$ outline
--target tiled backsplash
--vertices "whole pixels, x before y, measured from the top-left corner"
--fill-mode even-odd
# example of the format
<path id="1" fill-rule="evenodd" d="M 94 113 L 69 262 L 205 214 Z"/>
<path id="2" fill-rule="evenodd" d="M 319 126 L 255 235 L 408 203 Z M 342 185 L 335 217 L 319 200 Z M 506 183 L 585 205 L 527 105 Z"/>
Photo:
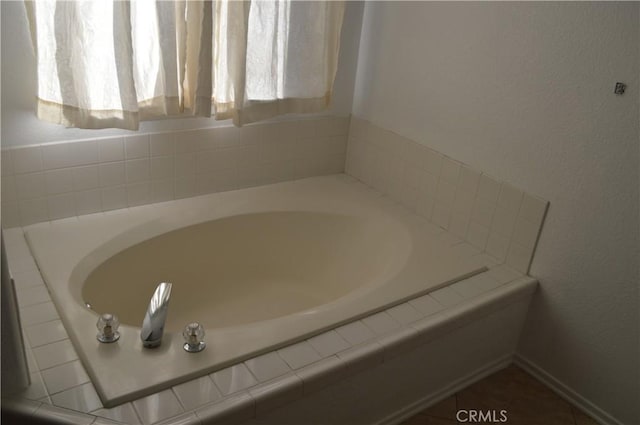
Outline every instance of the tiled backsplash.
<path id="1" fill-rule="evenodd" d="M 548 202 L 445 156 L 421 144 L 352 116 L 350 126 L 346 165 L 347 173 L 389 196 L 429 220 L 465 240 L 481 250 L 521 272 L 528 273 L 547 208 Z"/>
<path id="2" fill-rule="evenodd" d="M 253 125 L 240 128 L 226 127 L 85 140 L 2 150 L 2 227 L 8 228 L 40 222 L 222 191 L 312 176 L 344 172 L 345 155 L 349 118 L 323 117 L 320 118 Z"/>
<path id="3" fill-rule="evenodd" d="M 2 226 L 7 228 L 75 216 L 318 175 L 345 172 L 345 149 L 347 173 L 400 202 L 417 213 L 519 271 L 528 272 L 548 203 L 420 144 L 355 117 L 349 118 L 324 117 L 312 119 L 253 125 L 240 128 L 227 127 L 104 138 L 2 150 Z"/>

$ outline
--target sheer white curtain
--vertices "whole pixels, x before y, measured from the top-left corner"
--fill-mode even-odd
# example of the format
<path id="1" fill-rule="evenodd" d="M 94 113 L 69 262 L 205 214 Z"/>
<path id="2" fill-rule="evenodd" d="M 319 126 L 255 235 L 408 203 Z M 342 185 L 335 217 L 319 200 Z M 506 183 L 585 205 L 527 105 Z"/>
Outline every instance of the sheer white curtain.
<path id="1" fill-rule="evenodd" d="M 281 1 L 71 1 L 39 0 L 26 2 L 37 59 L 38 77 L 37 115 L 42 119 L 72 127 L 91 128 L 115 127 L 137 129 L 140 121 L 165 116 L 213 116 L 217 119 L 232 119 L 237 126 L 281 114 L 320 111 L 329 105 L 336 69 L 344 7 L 344 2 Z"/>

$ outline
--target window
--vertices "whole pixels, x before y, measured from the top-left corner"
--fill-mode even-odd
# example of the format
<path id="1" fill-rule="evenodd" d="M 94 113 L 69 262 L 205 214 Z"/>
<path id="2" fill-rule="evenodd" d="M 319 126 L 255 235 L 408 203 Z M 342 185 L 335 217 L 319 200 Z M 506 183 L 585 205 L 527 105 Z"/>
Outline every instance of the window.
<path id="1" fill-rule="evenodd" d="M 147 1 L 71 1 L 39 0 L 26 2 L 37 59 L 38 90 L 37 115 L 44 120 L 72 127 L 89 128 L 117 127 L 136 130 L 141 120 L 167 116 L 213 116 L 217 119 L 231 119 L 239 125 L 291 112 L 316 112 L 328 107 L 336 71 L 344 3 L 327 1 Z"/>

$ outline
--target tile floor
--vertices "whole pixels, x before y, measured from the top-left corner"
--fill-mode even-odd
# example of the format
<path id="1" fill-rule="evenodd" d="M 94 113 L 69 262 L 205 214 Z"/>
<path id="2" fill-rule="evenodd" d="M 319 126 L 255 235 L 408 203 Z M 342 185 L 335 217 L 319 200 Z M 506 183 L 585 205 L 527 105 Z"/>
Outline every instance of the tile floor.
<path id="1" fill-rule="evenodd" d="M 468 410 L 474 409 L 483 411 L 496 410 L 496 419 L 500 421 L 500 410 L 506 410 L 507 424 L 524 425 L 597 425 L 597 422 L 558 396 L 549 388 L 515 365 L 512 365 L 460 391 L 452 396 L 406 420 L 400 425 L 451 425 L 463 423 L 456 420 L 456 412 L 463 409 Z M 465 421 L 468 416 L 461 416 Z M 490 422 L 474 422 L 478 423 L 492 423 Z M 470 421 L 464 423 L 474 423 Z"/>

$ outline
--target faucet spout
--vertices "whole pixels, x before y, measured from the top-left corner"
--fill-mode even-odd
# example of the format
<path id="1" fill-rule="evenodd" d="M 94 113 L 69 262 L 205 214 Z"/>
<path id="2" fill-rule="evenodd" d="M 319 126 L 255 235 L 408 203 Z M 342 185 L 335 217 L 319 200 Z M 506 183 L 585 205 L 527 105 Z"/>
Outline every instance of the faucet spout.
<path id="1" fill-rule="evenodd" d="M 160 346 L 168 309 L 168 304 L 170 299 L 172 284 L 163 282 L 157 286 L 151 299 L 146 313 L 144 318 L 140 335 L 144 348 L 154 348 Z"/>

